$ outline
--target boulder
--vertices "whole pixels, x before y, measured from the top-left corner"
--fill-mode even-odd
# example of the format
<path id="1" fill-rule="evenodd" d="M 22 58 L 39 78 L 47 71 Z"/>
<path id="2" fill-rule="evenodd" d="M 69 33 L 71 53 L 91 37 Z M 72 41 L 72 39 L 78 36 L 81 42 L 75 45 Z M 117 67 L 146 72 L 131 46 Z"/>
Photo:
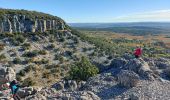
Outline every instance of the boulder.
<path id="1" fill-rule="evenodd" d="M 68 91 L 73 91 L 77 89 L 78 85 L 77 87 L 77 82 L 73 80 L 68 80 L 70 81 L 67 81 L 65 85 L 66 89 L 70 90 Z"/>
<path id="2" fill-rule="evenodd" d="M 4 68 L 0 68 L 0 84 L 2 84 L 6 83 L 6 77 L 5 79 L 6 74 L 6 70 Z"/>
<path id="3" fill-rule="evenodd" d="M 63 100 L 100 100 L 100 99 L 97 95 L 90 91 L 76 91 L 74 92 L 68 92 L 64 93 L 61 97 L 58 98 L 61 98 Z"/>
<path id="4" fill-rule="evenodd" d="M 61 81 L 57 83 L 52 86 L 52 88 L 54 88 L 58 91 L 59 90 L 63 90 L 64 88 L 64 83 Z"/>
<path id="5" fill-rule="evenodd" d="M 25 87 L 20 89 L 19 89 L 17 93 L 21 98 L 24 98 L 30 95 L 32 95 L 36 94 L 36 89 L 35 91 L 33 87 Z"/>
<path id="6" fill-rule="evenodd" d="M 14 81 L 12 80 L 16 79 L 16 74 L 13 68 L 9 67 L 8 67 L 6 71 L 6 78 L 10 81 Z"/>
<path id="7" fill-rule="evenodd" d="M 146 78 L 150 80 L 154 80 L 154 76 L 153 78 L 154 75 L 151 69 L 150 68 L 150 67 L 147 62 L 144 61 L 144 60 L 140 58 L 141 59 L 132 59 L 126 64 L 124 68 L 127 70 L 133 71 L 138 74 L 142 77 Z"/>
<path id="8" fill-rule="evenodd" d="M 47 98 L 39 93 L 38 94 L 27 97 L 26 98 L 25 100 L 47 100 Z"/>
<path id="9" fill-rule="evenodd" d="M 4 66 L 0 64 L 0 84 L 2 84 L 6 83 L 7 80 L 11 81 L 15 79 L 16 79 L 16 74 L 13 68 L 9 67 L 2 67 Z"/>
<path id="10" fill-rule="evenodd" d="M 114 59 L 111 63 L 111 66 L 115 68 L 120 68 L 124 66 L 127 62 L 128 61 L 123 58 L 116 58 L 118 59 Z"/>
<path id="11" fill-rule="evenodd" d="M 133 56 L 131 54 L 127 53 L 126 52 L 123 56 L 123 58 L 126 58 L 124 59 L 129 60 L 133 58 Z"/>
<path id="12" fill-rule="evenodd" d="M 162 58 L 160 58 L 156 60 L 155 61 L 156 68 L 157 67 L 160 69 L 165 69 L 169 67 L 170 67 L 170 61 L 168 59 Z"/>
<path id="13" fill-rule="evenodd" d="M 130 88 L 131 87 L 135 87 L 137 84 L 139 80 L 139 78 L 138 74 L 135 73 L 135 72 L 127 70 L 124 70 L 120 71 L 120 72 L 117 77 L 118 77 L 118 81 L 122 87 L 123 86 Z"/>
<path id="14" fill-rule="evenodd" d="M 78 89 L 82 89 L 83 87 L 86 83 L 85 81 L 82 81 L 78 83 Z"/>
<path id="15" fill-rule="evenodd" d="M 139 95 L 135 93 L 132 93 L 129 97 L 130 100 L 143 100 L 141 99 L 140 99 Z"/>

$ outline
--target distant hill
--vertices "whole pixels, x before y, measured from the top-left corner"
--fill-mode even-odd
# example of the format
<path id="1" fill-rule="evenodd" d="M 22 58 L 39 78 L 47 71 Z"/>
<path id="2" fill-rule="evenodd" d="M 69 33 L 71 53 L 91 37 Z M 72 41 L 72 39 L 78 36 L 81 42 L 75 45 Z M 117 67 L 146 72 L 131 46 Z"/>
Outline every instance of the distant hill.
<path id="1" fill-rule="evenodd" d="M 137 23 L 70 23 L 69 25 L 77 29 L 83 30 L 100 31 L 110 31 L 120 33 L 129 33 L 137 35 L 154 34 L 170 34 L 170 23 L 166 22 L 168 23 L 158 22 L 141 22 Z"/>

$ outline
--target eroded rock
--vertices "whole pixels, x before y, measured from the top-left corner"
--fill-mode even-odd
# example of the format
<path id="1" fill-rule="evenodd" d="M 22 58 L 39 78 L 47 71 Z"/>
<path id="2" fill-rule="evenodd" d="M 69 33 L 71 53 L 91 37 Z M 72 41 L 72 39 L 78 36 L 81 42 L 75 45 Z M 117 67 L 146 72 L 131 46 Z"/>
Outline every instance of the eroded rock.
<path id="1" fill-rule="evenodd" d="M 137 84 L 139 80 L 139 77 L 135 72 L 126 70 L 122 70 L 118 75 L 118 81 L 120 84 L 120 85 L 130 88 L 131 87 L 135 87 Z"/>

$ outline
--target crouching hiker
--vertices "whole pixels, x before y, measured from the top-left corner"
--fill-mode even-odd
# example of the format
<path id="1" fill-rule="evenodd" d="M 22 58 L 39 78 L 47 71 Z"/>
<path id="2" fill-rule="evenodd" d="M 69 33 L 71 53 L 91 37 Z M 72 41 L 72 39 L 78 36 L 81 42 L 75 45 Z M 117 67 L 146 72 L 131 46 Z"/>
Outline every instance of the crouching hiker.
<path id="1" fill-rule="evenodd" d="M 136 46 L 136 48 L 134 52 L 135 59 L 136 58 L 140 58 L 142 54 L 142 50 L 140 46 Z"/>
<path id="2" fill-rule="evenodd" d="M 14 99 L 15 100 L 20 100 L 20 98 L 17 94 L 18 91 L 20 86 L 19 85 L 17 81 L 15 80 L 11 81 L 13 82 L 7 83 L 8 84 L 10 89 L 11 89 L 12 96 Z"/>

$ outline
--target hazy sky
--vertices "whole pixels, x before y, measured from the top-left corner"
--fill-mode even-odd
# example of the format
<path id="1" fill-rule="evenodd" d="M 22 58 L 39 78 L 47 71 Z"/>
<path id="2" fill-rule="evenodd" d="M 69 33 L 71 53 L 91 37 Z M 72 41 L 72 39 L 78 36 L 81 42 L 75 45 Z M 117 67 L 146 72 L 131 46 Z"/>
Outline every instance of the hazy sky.
<path id="1" fill-rule="evenodd" d="M 130 22 L 151 21 L 170 21 L 170 0 L 0 0 L 0 6 L 1 8 L 5 8 L 33 10 L 39 11 L 52 14 L 60 17 L 66 21 L 67 23 L 78 22 Z"/>

